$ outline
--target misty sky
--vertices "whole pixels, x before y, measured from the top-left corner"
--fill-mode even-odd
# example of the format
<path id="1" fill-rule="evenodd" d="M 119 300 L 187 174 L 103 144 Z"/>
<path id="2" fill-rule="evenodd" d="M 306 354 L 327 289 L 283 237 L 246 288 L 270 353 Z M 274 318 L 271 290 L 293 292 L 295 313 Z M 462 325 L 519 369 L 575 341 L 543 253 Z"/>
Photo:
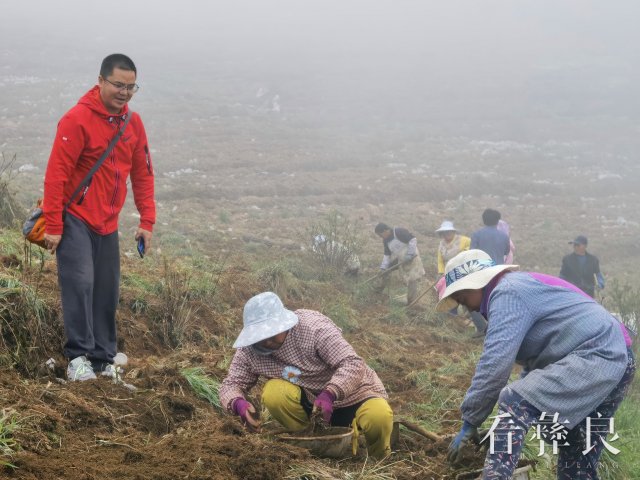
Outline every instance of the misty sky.
<path id="1" fill-rule="evenodd" d="M 189 102 L 204 97 L 218 101 L 243 89 L 265 84 L 291 103 L 314 108 L 331 104 L 353 116 L 369 108 L 377 115 L 406 120 L 429 118 L 447 120 L 534 117 L 595 118 L 594 130 L 614 117 L 638 121 L 639 37 L 640 2 L 629 0 L 612 2 L 583 0 L 347 1 L 262 0 L 246 1 L 147 1 L 125 2 L 1 0 L 0 75 L 37 75 L 77 83 L 77 97 L 95 80 L 100 60 L 109 53 L 122 52 L 131 56 L 139 67 L 139 84 L 155 95 L 139 96 L 137 102 L 183 99 Z"/>

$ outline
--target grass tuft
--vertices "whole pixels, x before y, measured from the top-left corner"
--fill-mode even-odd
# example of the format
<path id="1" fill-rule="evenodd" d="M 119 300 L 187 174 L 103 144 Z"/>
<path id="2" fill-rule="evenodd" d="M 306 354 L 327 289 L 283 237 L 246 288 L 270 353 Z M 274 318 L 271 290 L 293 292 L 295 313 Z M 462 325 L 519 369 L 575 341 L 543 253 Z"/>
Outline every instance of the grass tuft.
<path id="1" fill-rule="evenodd" d="M 3 409 L 0 419 L 0 465 L 13 469 L 18 468 L 9 461 L 20 447 L 14 437 L 14 433 L 19 429 L 19 423 L 14 413 Z"/>
<path id="2" fill-rule="evenodd" d="M 30 268 L 14 274 L 0 273 L 0 339 L 2 350 L 5 354 L 0 357 L 3 366 L 15 367 L 22 372 L 31 375 L 37 370 L 39 361 L 52 355 L 53 351 L 60 347 L 62 336 L 62 327 L 59 323 L 54 321 L 57 315 L 54 308 L 47 303 L 42 295 L 40 282 L 43 280 L 40 274 L 32 275 Z"/>
<path id="3" fill-rule="evenodd" d="M 201 367 L 192 367 L 188 368 L 182 369 L 180 373 L 187 381 L 196 394 L 210 403 L 217 408 L 222 410 L 222 408 L 219 397 L 219 390 L 220 382 L 204 373 L 204 369 Z"/>

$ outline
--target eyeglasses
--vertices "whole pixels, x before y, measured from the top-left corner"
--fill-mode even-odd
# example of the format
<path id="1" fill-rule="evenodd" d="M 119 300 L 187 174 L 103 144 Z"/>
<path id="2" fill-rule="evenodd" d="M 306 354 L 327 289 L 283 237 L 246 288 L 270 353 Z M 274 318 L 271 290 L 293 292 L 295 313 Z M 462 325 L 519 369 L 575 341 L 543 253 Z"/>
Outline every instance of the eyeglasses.
<path id="1" fill-rule="evenodd" d="M 115 87 L 117 89 L 121 91 L 126 90 L 131 93 L 136 93 L 139 89 L 139 85 L 137 84 L 123 84 L 119 82 L 115 83 L 103 77 L 104 80 Z"/>

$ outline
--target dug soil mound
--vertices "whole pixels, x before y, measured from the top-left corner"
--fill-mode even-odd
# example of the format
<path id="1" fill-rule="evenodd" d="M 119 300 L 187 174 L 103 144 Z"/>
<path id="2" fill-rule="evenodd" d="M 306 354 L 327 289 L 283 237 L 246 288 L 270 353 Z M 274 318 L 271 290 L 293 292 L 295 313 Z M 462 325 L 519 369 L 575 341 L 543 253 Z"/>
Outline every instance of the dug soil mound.
<path id="1" fill-rule="evenodd" d="M 253 294 L 276 286 L 291 307 L 329 308 L 328 314 L 345 327 L 345 337 L 377 372 L 387 388 L 395 415 L 420 421 L 433 419 L 440 435 L 454 432 L 459 416 L 456 402 L 444 397 L 462 389 L 471 376 L 465 361 L 475 344 L 464 344 L 468 327 L 463 319 L 444 320 L 424 314 L 394 318 L 388 299 L 348 291 L 355 287 L 339 282 L 302 281 L 278 264 L 256 270 L 244 258 L 223 267 L 215 279 L 215 288 L 198 283 L 198 274 L 173 274 L 164 261 L 144 266 L 123 257 L 123 286 L 118 314 L 119 348 L 130 356 L 123 380 L 136 387 L 135 391 L 105 378 L 83 383 L 64 383 L 66 362 L 62 356 L 62 327 L 54 262 L 47 261 L 44 268 L 12 261 L 0 267 L 4 285 L 17 286 L 6 290 L 2 299 L 4 355 L 0 356 L 6 367 L 0 371 L 0 402 L 6 422 L 14 422 L 11 435 L 15 442 L 0 476 L 13 479 L 223 479 L 344 478 L 350 472 L 381 469 L 390 479 L 455 478 L 456 472 L 445 464 L 447 440 L 436 442 L 404 429 L 391 457 L 379 464 L 366 457 L 366 446 L 362 444 L 357 457 L 339 461 L 313 458 L 306 450 L 275 440 L 272 436 L 249 434 L 236 419 L 198 396 L 183 375 L 184 368 L 198 367 L 216 381 L 223 379 L 234 351 L 229 347 L 241 327 L 242 306 Z M 278 428 L 271 420 L 266 429 Z M 259 389 L 253 392 L 259 404 Z"/>

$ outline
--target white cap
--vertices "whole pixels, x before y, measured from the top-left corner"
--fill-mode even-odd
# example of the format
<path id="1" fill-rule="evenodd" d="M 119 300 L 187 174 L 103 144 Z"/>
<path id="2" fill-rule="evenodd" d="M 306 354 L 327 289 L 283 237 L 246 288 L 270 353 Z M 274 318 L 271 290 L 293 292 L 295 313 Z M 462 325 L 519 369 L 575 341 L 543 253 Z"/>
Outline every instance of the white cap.
<path id="1" fill-rule="evenodd" d="M 435 232 L 437 233 L 451 231 L 455 232 L 457 231 L 453 224 L 453 222 L 449 221 L 443 221 L 441 225 Z"/>

